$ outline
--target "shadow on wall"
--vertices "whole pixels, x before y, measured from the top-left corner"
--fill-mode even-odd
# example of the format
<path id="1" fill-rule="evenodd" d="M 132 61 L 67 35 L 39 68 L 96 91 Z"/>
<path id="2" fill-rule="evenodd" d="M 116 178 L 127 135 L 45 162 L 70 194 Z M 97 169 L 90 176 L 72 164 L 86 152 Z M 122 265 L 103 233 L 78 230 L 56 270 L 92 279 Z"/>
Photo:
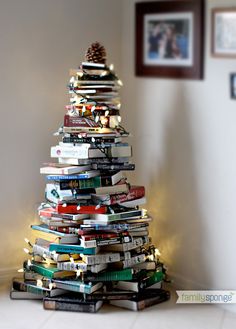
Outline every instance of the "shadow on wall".
<path id="1" fill-rule="evenodd" d="M 184 92 L 180 86 L 173 103 L 167 120 L 163 120 L 160 124 L 164 124 L 162 131 L 161 146 L 154 142 L 148 154 L 145 150 L 145 143 L 142 144 L 143 152 L 147 154 L 147 164 L 147 168 L 143 168 L 145 165 L 141 158 L 142 168 L 145 172 L 146 189 L 147 199 L 147 207 L 148 211 L 153 218 L 150 231 L 154 243 L 158 246 L 162 253 L 163 260 L 167 265 L 169 270 L 176 278 L 176 284 L 189 289 L 204 287 L 207 283 L 211 282 L 204 257 L 204 247 L 207 241 L 204 235 L 204 219 L 198 199 L 198 186 L 194 155 L 194 144 L 191 129 L 190 110 L 186 105 Z M 142 120 L 138 119 L 138 123 L 139 127 L 143 126 Z M 159 111 L 164 110 L 157 106 L 157 109 L 151 110 Z M 157 141 L 157 136 L 152 136 L 152 140 Z M 142 150 L 136 150 L 137 152 L 142 154 Z M 156 123 L 150 123 L 153 127 Z"/>

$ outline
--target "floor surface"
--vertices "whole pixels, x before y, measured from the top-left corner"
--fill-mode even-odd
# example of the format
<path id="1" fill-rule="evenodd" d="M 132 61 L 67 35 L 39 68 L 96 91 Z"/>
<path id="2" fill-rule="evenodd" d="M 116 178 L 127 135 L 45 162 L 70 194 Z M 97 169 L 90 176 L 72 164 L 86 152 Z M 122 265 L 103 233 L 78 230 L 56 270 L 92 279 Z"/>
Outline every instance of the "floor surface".
<path id="1" fill-rule="evenodd" d="M 71 328 L 120 329 L 214 329 L 232 329 L 236 328 L 236 314 L 227 311 L 215 305 L 185 305 L 175 304 L 176 296 L 174 291 L 173 291 L 171 300 L 167 302 L 151 307 L 139 312 L 135 312 L 107 305 L 102 307 L 99 312 L 95 314 L 54 311 L 47 311 L 43 309 L 42 302 L 29 300 L 25 301 L 15 300 L 10 300 L 9 295 L 9 283 L 1 282 L 0 291 L 0 329 L 50 329 L 54 328 L 58 329 Z"/>

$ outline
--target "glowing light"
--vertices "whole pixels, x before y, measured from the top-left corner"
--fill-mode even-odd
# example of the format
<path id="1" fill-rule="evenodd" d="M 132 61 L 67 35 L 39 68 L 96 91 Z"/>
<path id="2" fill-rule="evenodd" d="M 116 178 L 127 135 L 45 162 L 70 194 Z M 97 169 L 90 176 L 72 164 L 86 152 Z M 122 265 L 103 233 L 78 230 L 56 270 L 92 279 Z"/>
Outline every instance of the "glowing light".
<path id="1" fill-rule="evenodd" d="M 114 70 L 114 64 L 110 64 L 109 68 L 111 72 L 112 71 Z"/>
<path id="2" fill-rule="evenodd" d="M 81 275 L 82 271 L 81 269 L 80 269 L 76 271 L 76 276 L 79 277 Z"/>
<path id="3" fill-rule="evenodd" d="M 92 112 L 94 112 L 96 110 L 96 106 L 92 106 L 91 111 Z"/>
<path id="4" fill-rule="evenodd" d="M 95 122 L 97 123 L 98 122 L 100 117 L 97 115 L 95 118 Z"/>
<path id="5" fill-rule="evenodd" d="M 85 105 L 83 105 L 82 110 L 83 113 L 86 112 L 86 108 Z"/>
<path id="6" fill-rule="evenodd" d="M 142 217 L 146 217 L 147 215 L 147 210 L 146 209 L 142 209 Z"/>
<path id="7" fill-rule="evenodd" d="M 33 264 L 31 262 L 28 258 L 27 263 L 27 265 L 30 266 Z"/>
<path id="8" fill-rule="evenodd" d="M 161 256 L 161 254 L 158 248 L 155 248 L 155 256 Z"/>
<path id="9" fill-rule="evenodd" d="M 79 209 L 81 208 L 79 204 L 76 209 L 79 210 L 81 210 Z"/>
<path id="10" fill-rule="evenodd" d="M 106 110 L 105 113 L 106 118 L 109 114 L 109 110 Z"/>
<path id="11" fill-rule="evenodd" d="M 62 207 L 66 208 L 64 207 L 67 207 L 67 205 L 68 204 L 64 203 L 63 202 Z"/>
<path id="12" fill-rule="evenodd" d="M 117 116 L 119 117 L 117 118 L 119 123 L 120 123 L 122 119 L 121 116 Z"/>
<path id="13" fill-rule="evenodd" d="M 95 138 L 93 137 L 92 136 L 91 140 L 94 144 L 95 141 Z"/>
<path id="14" fill-rule="evenodd" d="M 70 80 L 71 83 L 74 83 L 75 81 L 75 77 L 73 75 Z"/>
<path id="15" fill-rule="evenodd" d="M 103 125 L 107 125 L 108 121 L 108 118 L 106 117 L 102 117 L 101 120 L 101 124 Z"/>
<path id="16" fill-rule="evenodd" d="M 76 74 L 80 77 L 84 76 L 83 75 L 83 72 L 81 72 L 77 71 Z"/>
<path id="17" fill-rule="evenodd" d="M 96 210 L 100 208 L 101 207 L 99 203 L 95 208 Z"/>
<path id="18" fill-rule="evenodd" d="M 38 279 L 37 278 L 37 283 L 35 284 L 39 287 L 42 287 L 43 285 L 43 284 L 42 280 Z"/>
<path id="19" fill-rule="evenodd" d="M 24 238 L 24 240 L 28 245 L 30 241 L 28 240 L 30 239 Z"/>
<path id="20" fill-rule="evenodd" d="M 121 80 L 120 79 L 117 81 L 118 85 L 123 86 L 123 84 Z"/>
<path id="21" fill-rule="evenodd" d="M 23 273 L 24 271 L 24 269 L 22 268 L 20 269 L 18 269 L 17 272 L 19 273 Z"/>
<path id="22" fill-rule="evenodd" d="M 28 254 L 31 252 L 26 248 L 23 248 L 24 252 Z"/>
<path id="23" fill-rule="evenodd" d="M 74 261 L 73 257 L 70 257 L 70 262 L 73 263 L 74 263 Z"/>
<path id="24" fill-rule="evenodd" d="M 52 290 L 54 286 L 53 283 L 50 283 L 49 285 L 49 289 Z"/>

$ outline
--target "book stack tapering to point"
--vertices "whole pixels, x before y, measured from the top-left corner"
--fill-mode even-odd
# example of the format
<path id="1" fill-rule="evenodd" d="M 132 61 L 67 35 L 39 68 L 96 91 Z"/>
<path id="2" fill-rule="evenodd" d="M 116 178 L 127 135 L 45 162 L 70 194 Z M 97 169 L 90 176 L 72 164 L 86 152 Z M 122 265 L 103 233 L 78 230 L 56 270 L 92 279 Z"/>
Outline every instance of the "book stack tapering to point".
<path id="1" fill-rule="evenodd" d="M 35 237 L 34 244 L 26 239 L 28 246 L 24 250 L 32 257 L 23 263 L 23 278 L 13 278 L 11 299 L 43 299 L 44 309 L 89 312 L 95 312 L 106 302 L 121 307 L 137 310 L 168 300 L 171 295 L 161 286 L 166 279 L 165 267 L 159 258 L 159 251 L 152 245 L 148 230 L 151 218 L 141 206 L 145 203 L 145 187 L 129 184 L 124 171 L 135 170 L 135 165 L 129 161 L 132 154 L 131 146 L 126 141 L 129 134 L 121 125 L 119 89 L 122 84 L 114 72 L 112 66 L 106 66 L 106 50 L 96 41 L 89 48 L 86 54 L 86 59 L 77 70 L 71 70 L 69 84 L 70 104 L 66 106 L 63 126 L 59 128 L 57 135 L 61 135 L 62 139 L 57 146 L 51 146 L 51 157 L 56 158 L 58 162 L 46 164 L 39 171 L 46 176 L 45 202 L 40 205 L 38 212 L 40 223 L 31 227 Z"/>

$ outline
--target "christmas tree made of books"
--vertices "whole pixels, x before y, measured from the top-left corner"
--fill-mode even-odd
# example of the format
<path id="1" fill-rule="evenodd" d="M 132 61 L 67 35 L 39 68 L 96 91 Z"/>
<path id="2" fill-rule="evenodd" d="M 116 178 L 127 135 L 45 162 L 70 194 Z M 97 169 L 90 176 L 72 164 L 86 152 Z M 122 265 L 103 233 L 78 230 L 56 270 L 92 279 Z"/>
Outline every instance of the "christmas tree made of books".
<path id="1" fill-rule="evenodd" d="M 124 171 L 135 170 L 135 165 L 129 162 L 131 155 L 131 147 L 127 142 L 128 132 L 121 126 L 119 90 L 122 84 L 114 72 L 112 66 L 106 66 L 106 52 L 103 46 L 96 42 L 87 49 L 86 59 L 77 70 L 70 70 L 70 80 L 68 86 L 70 97 L 70 105 L 66 106 L 63 127 L 59 128 L 58 134 L 63 138 L 58 145 L 51 147 L 51 157 L 57 159 L 59 163 L 50 163 L 40 169 L 41 174 L 46 174 L 45 202 L 38 209 L 40 224 L 31 226 L 35 239 L 33 244 L 26 239 L 28 246 L 24 250 L 31 257 L 23 263 L 23 278 L 13 279 L 11 299 L 43 299 L 44 309 L 95 312 L 106 302 L 116 306 L 137 310 L 162 302 L 169 299 L 169 292 L 163 289 L 162 284 L 166 277 L 164 267 L 159 258 L 159 251 L 152 245 L 148 230 L 151 219 L 141 205 L 145 203 L 145 190 L 143 186 L 129 185 Z"/>

